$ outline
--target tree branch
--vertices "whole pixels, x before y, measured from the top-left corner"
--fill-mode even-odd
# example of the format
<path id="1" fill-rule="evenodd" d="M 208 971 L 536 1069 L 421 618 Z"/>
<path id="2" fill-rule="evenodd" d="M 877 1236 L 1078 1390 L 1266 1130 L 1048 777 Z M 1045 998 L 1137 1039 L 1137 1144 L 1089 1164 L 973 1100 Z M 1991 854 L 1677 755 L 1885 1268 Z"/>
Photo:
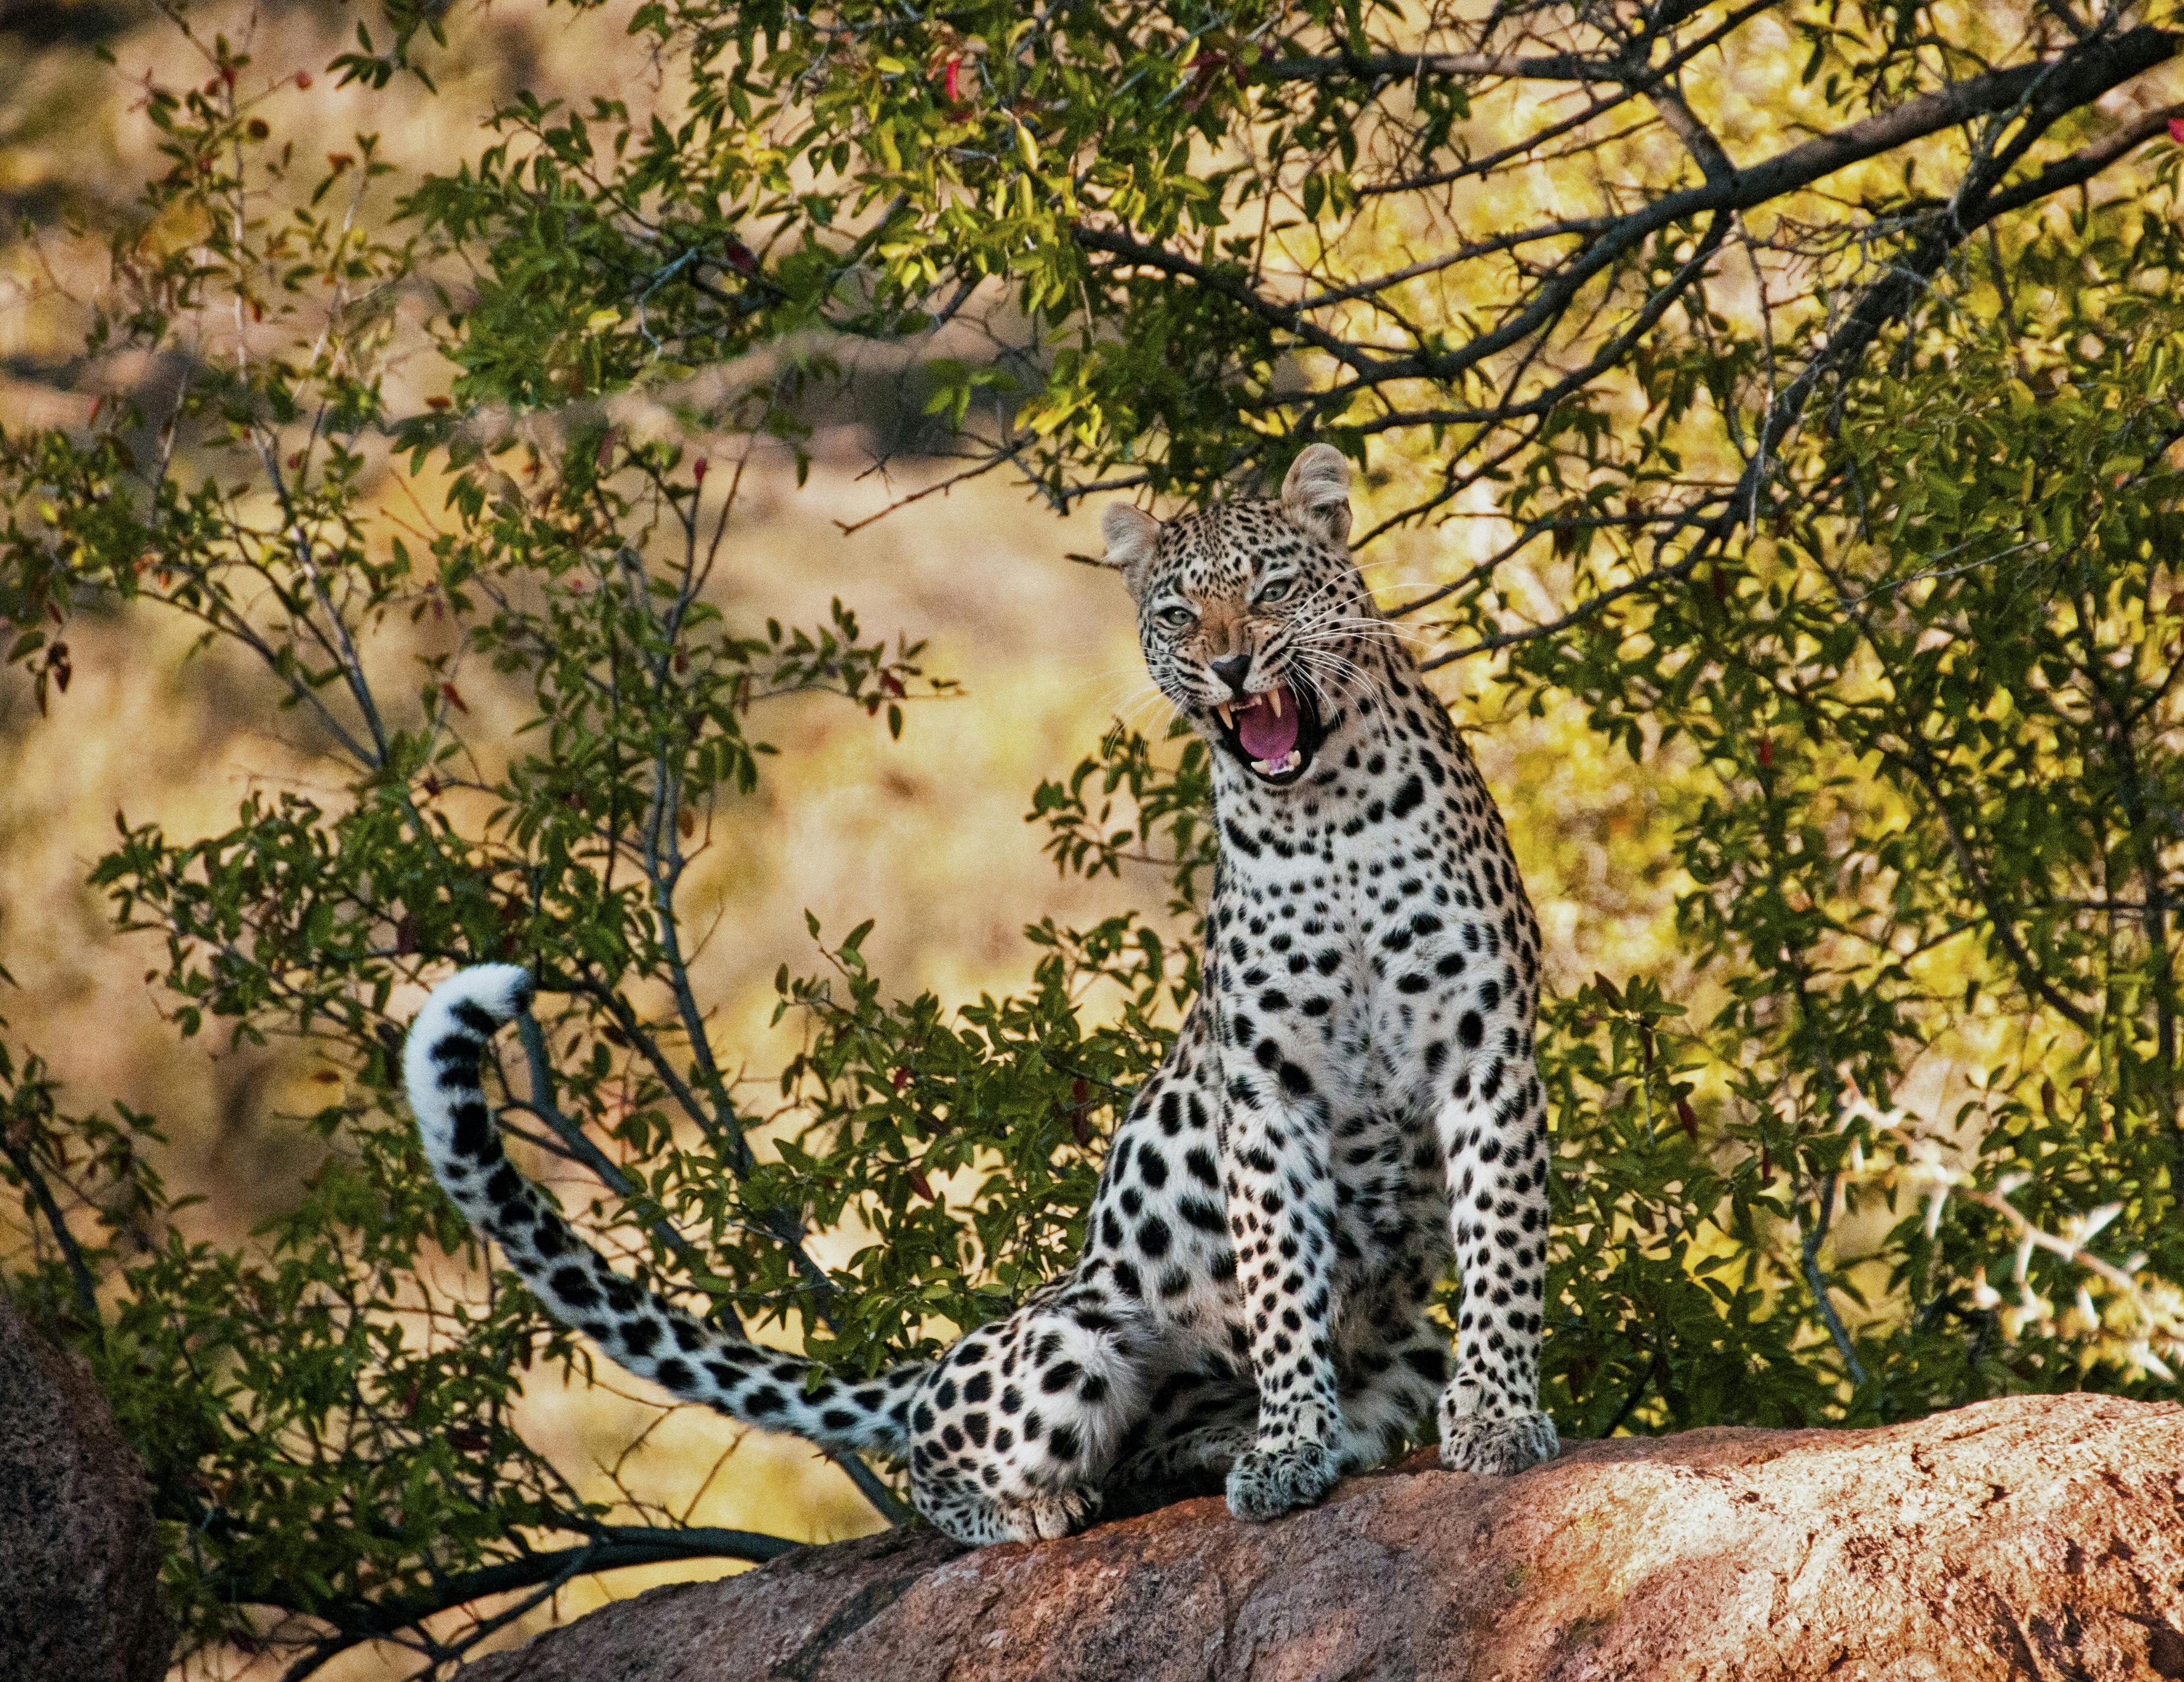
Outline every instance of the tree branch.
<path id="1" fill-rule="evenodd" d="M 531 1100 L 528 1105 L 604 1183 L 627 1200 L 635 1200 L 636 1187 L 555 1104 L 549 1056 L 542 1030 L 532 1014 L 526 1010 L 516 1020 L 530 1073 Z M 874 1471 L 852 1451 L 822 1450 L 890 1525 L 900 1526 L 911 1512 Z M 790 1220 L 787 1229 L 770 1214 L 767 1224 L 787 1246 L 808 1282 L 815 1281 L 822 1319 L 831 1326 L 832 1282 L 802 1247 L 800 1229 Z M 662 1216 L 648 1226 L 696 1273 L 711 1272 L 690 1243 Z M 749 1337 L 732 1304 L 714 1297 L 712 1312 L 747 1342 Z"/>
<path id="2" fill-rule="evenodd" d="M 0 1150 L 25 1181 L 30 1193 L 52 1230 L 70 1273 L 76 1302 L 89 1327 L 101 1324 L 94 1279 L 46 1181 L 26 1151 L 0 1137 Z"/>
<path id="3" fill-rule="evenodd" d="M 2093 38 L 2064 54 L 1954 82 L 1787 149 L 1764 162 L 1713 175 L 1701 185 L 1667 194 L 1613 221 L 1555 271 L 1525 308 L 1453 351 L 1384 356 L 1303 320 L 1302 305 L 1268 297 L 1240 277 L 1119 231 L 1078 225 L 1072 232 L 1076 243 L 1202 286 L 1352 371 L 1359 377 L 1348 390 L 1403 378 L 1448 381 L 1551 324 L 1585 285 L 1652 236 L 1696 215 L 1747 210 L 1807 187 L 1844 169 L 1973 119 L 2024 109 L 2029 132 L 2037 133 L 2059 116 L 2174 56 L 2180 37 L 2148 25 L 2111 36 Z M 2019 203 L 2070 182 L 2068 168 L 2055 165 L 1990 215 Z M 2089 175 L 2098 162 L 2080 165 Z"/>
<path id="4" fill-rule="evenodd" d="M 2165 128 L 2169 115 L 2184 111 L 2183 103 L 2147 114 L 2115 132 L 2048 166 L 2031 180 L 2005 190 L 1981 190 L 1967 203 L 1942 212 L 1940 225 L 1862 294 L 1828 341 L 1770 404 L 1752 456 L 1723 507 L 1705 522 L 1685 555 L 1591 597 L 1547 623 L 1490 635 L 1420 662 L 1427 671 L 1526 641 L 1549 638 L 1591 619 L 1613 603 L 1645 590 L 1685 580 L 1713 546 L 1739 525 L 1757 517 L 1757 499 L 1774 470 L 1780 446 L 1801 420 L 1814 388 L 1830 373 L 1847 373 L 1886 328 L 1905 316 L 1963 240 L 1993 219 L 2035 201 L 2042 193 L 2080 184 Z M 2028 109 L 2027 120 L 2049 124 L 2075 104 L 2068 102 L 2083 84 L 2042 92 Z M 1663 514 L 1663 541 L 1696 522 L 1693 511 Z M 2081 1027 L 2088 1020 L 2057 995 L 2048 1001 Z M 2176 39 L 2162 34 L 2164 57 Z M 2142 29 L 2131 36 L 2160 33 Z"/>
<path id="5" fill-rule="evenodd" d="M 1273 58 L 1251 70 L 1251 79 L 1273 83 L 1344 81 L 1385 81 L 1424 78 L 1488 78 L 1562 82 L 1622 81 L 1630 67 L 1621 58 L 1594 58 L 1577 53 L 1533 54 L 1460 52 L 1417 53 L 1342 53 Z"/>
<path id="6" fill-rule="evenodd" d="M 726 1558 L 763 1563 L 784 1556 L 804 1545 L 760 1533 L 705 1527 L 671 1529 L 650 1527 L 608 1525 L 589 1529 L 592 1540 L 571 1547 L 522 1556 L 443 1579 L 428 1590 L 382 1602 L 351 1599 L 316 1605 L 270 1598 L 259 1602 L 317 1618 L 334 1627 L 336 1635 L 318 1644 L 287 1672 L 283 1682 L 300 1682 L 339 1653 L 365 1641 L 389 1638 L 437 1614 L 493 1596 L 580 1575 L 689 1559 Z"/>
<path id="7" fill-rule="evenodd" d="M 1818 1215 L 1809 1230 L 1798 1218 L 1802 1273 L 1828 1333 L 1853 1383 L 1862 1386 L 1869 1378 L 1836 1309 L 1831 1302 L 1830 1288 L 1819 1264 L 1819 1252 L 1830 1224 L 1837 1189 L 1836 1176 L 1828 1176 Z"/>
<path id="8" fill-rule="evenodd" d="M 524 1010 L 515 1019 L 529 1072 L 530 1096 L 525 1107 L 547 1125 L 566 1148 L 604 1185 L 627 1200 L 636 1201 L 638 1194 L 634 1183 L 593 1143 L 582 1128 L 557 1107 L 549 1053 L 542 1028 L 531 1011 Z M 662 1215 L 648 1222 L 648 1229 L 694 1271 L 709 1271 L 692 1243 Z M 746 1335 L 731 1305 L 716 1302 L 715 1310 L 741 1335 Z"/>

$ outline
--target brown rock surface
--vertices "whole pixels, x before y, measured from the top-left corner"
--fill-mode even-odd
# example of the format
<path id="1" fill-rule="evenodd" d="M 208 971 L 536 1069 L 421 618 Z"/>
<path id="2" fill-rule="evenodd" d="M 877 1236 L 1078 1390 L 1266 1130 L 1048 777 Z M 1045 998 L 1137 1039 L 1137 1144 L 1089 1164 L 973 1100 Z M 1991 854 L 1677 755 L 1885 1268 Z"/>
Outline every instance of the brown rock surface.
<path id="1" fill-rule="evenodd" d="M 809 1549 L 734 1579 L 660 1590 L 599 1612 L 465 1671 L 465 1682 L 1409 1682 L 1409 1679 L 1833 1679 L 1839 1682 L 2184 1678 L 2184 1407 L 2086 1395 L 1996 1400 L 1884 1430 L 1719 1430 L 1585 1444 L 1520 1477 L 1500 1481 L 1423 1467 L 1346 1482 L 1322 1508 L 1256 1528 L 1231 1521 L 1217 1500 L 1192 1500 L 1064 1541 L 965 1553 L 931 1533 Z"/>
<path id="2" fill-rule="evenodd" d="M 158 1593 L 159 1546 L 141 1467 L 120 1433 L 105 1398 L 82 1362 L 35 1335 L 0 1295 L 0 1677 L 14 1682 L 156 1682 L 166 1671 L 173 1631 Z"/>

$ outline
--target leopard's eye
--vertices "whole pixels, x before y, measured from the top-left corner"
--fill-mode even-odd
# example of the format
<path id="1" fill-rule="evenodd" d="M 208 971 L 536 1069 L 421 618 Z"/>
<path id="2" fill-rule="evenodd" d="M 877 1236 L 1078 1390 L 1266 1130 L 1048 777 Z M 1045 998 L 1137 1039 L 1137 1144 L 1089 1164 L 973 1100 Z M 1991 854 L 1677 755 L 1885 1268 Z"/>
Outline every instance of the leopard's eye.
<path id="1" fill-rule="evenodd" d="M 1178 605 L 1164 608 L 1155 613 L 1156 622 L 1165 628 L 1178 631 L 1188 630 L 1195 623 L 1198 617 L 1191 608 Z"/>
<path id="2" fill-rule="evenodd" d="M 1295 591 L 1297 581 L 1292 577 L 1273 580 L 1260 590 L 1255 598 L 1255 604 L 1260 606 L 1273 605 L 1289 598 Z"/>

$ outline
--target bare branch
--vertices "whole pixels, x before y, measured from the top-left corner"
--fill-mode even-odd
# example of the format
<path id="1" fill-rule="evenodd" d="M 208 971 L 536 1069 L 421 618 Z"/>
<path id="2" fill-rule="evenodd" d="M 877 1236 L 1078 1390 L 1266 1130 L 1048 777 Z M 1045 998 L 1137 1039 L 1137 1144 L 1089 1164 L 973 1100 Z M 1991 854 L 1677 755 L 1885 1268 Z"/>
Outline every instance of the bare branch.
<path id="1" fill-rule="evenodd" d="M 1270 59 L 1251 70 L 1252 79 L 1269 82 L 1397 81 L 1424 77 L 1499 79 L 1563 82 L 1620 81 L 1628 67 L 1619 60 L 1570 53 L 1529 55 L 1493 53 L 1346 53 Z"/>
<path id="2" fill-rule="evenodd" d="M 365 1641 L 390 1638 L 433 1616 L 494 1596 L 581 1575 L 683 1560 L 724 1558 L 764 1563 L 793 1552 L 801 1544 L 759 1533 L 707 1527 L 674 1528 L 638 1526 L 585 1526 L 592 1539 L 573 1547 L 528 1555 L 443 1579 L 429 1590 L 382 1602 L 353 1599 L 312 1605 L 304 1596 L 266 1599 L 259 1602 L 312 1617 L 333 1626 L 337 1634 L 315 1646 L 285 1674 L 284 1682 L 301 1682 L 339 1653 Z"/>
<path id="3" fill-rule="evenodd" d="M 1241 270 L 1215 267 L 1118 230 L 1078 225 L 1072 235 L 1080 247 L 1203 287 L 1351 372 L 1353 381 L 1295 400 L 1335 407 L 1368 387 L 1402 380 L 1450 381 L 1552 326 L 1585 285 L 1657 235 L 1693 216 L 1750 210 L 1812 185 L 1849 166 L 1982 116 L 2020 115 L 2023 125 L 2008 152 L 1988 163 L 2003 166 L 2057 118 L 2173 56 L 2179 37 L 2148 25 L 2074 47 L 2067 55 L 2001 70 L 1947 85 L 1741 169 L 1724 169 L 1719 157 L 1703 184 L 1661 196 L 1625 215 L 1603 223 L 1547 276 L 1530 300 L 1498 325 L 1452 350 L 1389 355 L 1341 337 L 1306 318 L 1306 304 L 1272 298 L 1249 282 Z M 2049 191 L 2069 182 L 2070 169 L 2059 165 L 2034 180 Z M 1893 294 L 1869 295 L 1869 311 L 1892 320 Z M 1997 176 L 1961 198 L 1981 200 L 1999 183 Z M 2014 193 L 1985 215 L 2030 201 Z M 2099 163 L 2086 159 L 2076 166 L 2088 175 Z M 1826 370 L 1814 365 L 1804 390 Z M 1769 459 L 1764 439 L 1758 461 Z"/>
<path id="4" fill-rule="evenodd" d="M 40 1173 L 27 1151 L 0 1137 L 0 1150 L 23 1178 L 29 1191 L 52 1231 L 68 1269 L 78 1307 L 90 1327 L 101 1323 L 94 1281 L 83 1255 L 44 1177 Z"/>
<path id="5" fill-rule="evenodd" d="M 1752 455 L 1726 504 L 1702 524 L 1692 510 L 1661 517 L 1664 539 L 1698 524 L 1697 539 L 1682 556 L 1589 598 L 1547 623 L 1489 635 L 1422 662 L 1428 670 L 1524 642 L 1550 638 L 1597 617 L 1606 608 L 1635 594 L 1687 579 L 1708 554 L 1740 524 L 1757 517 L 1758 498 L 1776 469 L 1780 446 L 1801 420 L 1814 389 L 1829 376 L 1847 374 L 1886 328 L 1906 316 L 1962 242 L 1993 218 L 2034 201 L 2036 185 L 2050 193 L 2080 183 L 2164 128 L 2169 115 L 2183 105 L 2149 113 L 2007 191 L 1975 179 L 1956 207 L 1942 211 L 1925 237 L 1861 295 L 1830 338 L 1769 405 Z M 2088 83 L 2080 77 L 2066 87 L 2038 89 L 2025 115 L 2026 124 L 2052 125 Z M 2080 1026 L 2086 1020 L 2059 995 L 2048 1001 Z M 2028 955 L 2011 953 L 2029 978 L 2037 975 Z M 2175 37 L 2161 36 L 2164 54 L 2173 48 Z M 1997 924 L 2007 947 L 2014 936 Z M 2007 167 L 1997 161 L 1989 166 L 1994 176 Z M 2044 996 L 2053 990 L 2035 979 Z M 2142 42 L 2132 54 L 2153 49 Z"/>
<path id="6" fill-rule="evenodd" d="M 560 1109 L 554 1098 L 551 1067 L 543 1031 L 534 1015 L 527 1009 L 518 1015 L 517 1027 L 528 1065 L 530 1095 L 523 1107 L 543 1120 L 567 1149 L 606 1187 L 627 1200 L 636 1201 L 638 1191 L 633 1182 L 595 1145 L 577 1124 Z M 648 1229 L 695 1272 L 710 1271 L 688 1239 L 662 1216 L 649 1221 Z M 731 1305 L 718 1302 L 714 1311 L 741 1335 L 743 1328 Z"/>

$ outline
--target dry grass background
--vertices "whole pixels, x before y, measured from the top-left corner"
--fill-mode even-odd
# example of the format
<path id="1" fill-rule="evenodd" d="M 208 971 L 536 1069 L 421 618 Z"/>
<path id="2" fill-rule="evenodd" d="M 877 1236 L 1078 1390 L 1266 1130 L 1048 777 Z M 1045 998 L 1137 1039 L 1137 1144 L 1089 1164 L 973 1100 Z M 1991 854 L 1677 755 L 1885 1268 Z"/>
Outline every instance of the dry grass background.
<path id="1" fill-rule="evenodd" d="M 1080 921 L 1160 896 L 1155 880 L 1092 885 L 1057 878 L 1023 815 L 1039 778 L 1064 775 L 1145 688 L 1126 600 L 1115 580 L 1061 558 L 1096 546 L 1096 510 L 1066 521 L 992 480 L 924 500 L 850 537 L 834 524 L 875 511 L 930 468 L 906 463 L 891 484 L 859 474 L 866 440 L 849 427 L 825 438 L 805 489 L 781 461 L 760 464 L 732 528 L 722 591 L 733 610 L 811 622 L 838 595 L 873 629 L 928 639 L 928 669 L 962 681 L 962 697 L 913 707 L 900 744 L 835 706 L 790 701 L 764 722 L 783 754 L 758 795 L 723 809 L 692 893 L 696 926 L 721 919 L 695 975 L 727 1056 L 759 1075 L 780 1065 L 789 1047 L 767 1024 L 776 966 L 812 962 L 806 908 L 835 934 L 877 917 L 866 953 L 891 987 L 958 1001 L 1021 981 L 1030 967 L 1020 927 L 1045 914 Z M 226 826 L 252 785 L 331 789 L 331 779 L 251 672 L 217 657 L 186 662 L 189 628 L 149 612 L 73 625 L 74 684 L 42 718 L 21 673 L 0 673 L 0 958 L 20 984 L 0 1003 L 18 1041 L 47 1054 L 81 1106 L 121 1098 L 163 1118 L 176 1187 L 207 1196 L 193 1215 L 204 1232 L 237 1238 L 289 1195 L 315 1159 L 309 1137 L 284 1116 L 318 1106 L 301 1050 L 227 1053 L 210 1037 L 185 1042 L 164 1021 L 143 937 L 118 936 L 84 873 L 110 842 L 117 810 L 186 838 Z M 192 74 L 187 45 L 151 6 L 0 3 L 0 210 L 31 230 L 0 248 L 0 422 L 14 428 L 81 422 L 94 398 L 80 344 L 104 246 L 157 158 L 135 91 L 148 73 L 172 81 Z M 1491 683 L 1476 670 L 1446 688 L 1507 811 L 1549 936 L 1553 981 L 1658 968 L 1667 960 L 1668 897 L 1652 795 L 1572 717 L 1501 718 Z M 621 42 L 616 18 L 487 1 L 450 11 L 451 61 L 438 97 L 333 89 L 322 70 L 359 15 L 352 6 L 254 7 L 232 0 L 192 9 L 195 27 L 245 36 L 268 81 L 304 69 L 321 78 L 309 94 L 279 95 L 301 148 L 372 129 L 402 170 L 443 168 L 484 145 L 479 117 L 510 90 L 673 98 Z M 818 1540 L 859 1534 L 876 1522 L 837 1472 L 800 1445 L 686 1410 L 661 1422 L 621 1467 L 626 1487 L 703 1522 Z M 592 1493 L 661 1411 L 632 1380 L 583 1392 L 551 1388 L 528 1398 L 526 1433 Z M 1440 573 L 1467 558 L 1462 528 L 1391 541 L 1374 562 L 1388 584 Z M 554 1611 L 562 1618 L 698 1568 L 628 1572 L 572 1584 Z M 323 1674 L 348 1679 L 407 1673 L 400 1655 L 356 1653 Z M 413 362 L 397 373 L 397 407 L 437 388 L 448 371 Z M 515 703 L 480 676 L 464 690 L 485 718 Z M 272 1674 L 221 1654 L 203 1674 Z M 380 648 L 390 674 L 410 650 L 398 637 Z M 407 503 L 392 480 L 379 487 L 390 509 Z"/>

